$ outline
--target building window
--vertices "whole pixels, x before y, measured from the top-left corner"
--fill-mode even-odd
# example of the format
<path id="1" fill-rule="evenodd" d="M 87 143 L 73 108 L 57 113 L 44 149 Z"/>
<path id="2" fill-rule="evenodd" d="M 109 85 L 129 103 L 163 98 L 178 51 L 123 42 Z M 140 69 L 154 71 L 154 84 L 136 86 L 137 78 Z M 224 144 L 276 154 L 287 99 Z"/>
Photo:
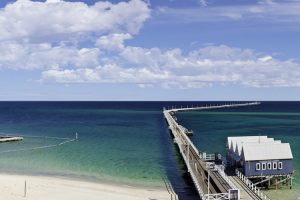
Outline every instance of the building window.
<path id="1" fill-rule="evenodd" d="M 273 163 L 269 162 L 267 164 L 267 169 L 270 170 L 272 169 L 272 164 Z"/>
<path id="2" fill-rule="evenodd" d="M 282 162 L 278 162 L 278 169 L 282 169 L 283 167 Z"/>
<path id="3" fill-rule="evenodd" d="M 260 163 L 256 163 L 256 169 L 257 171 L 260 170 Z"/>
<path id="4" fill-rule="evenodd" d="M 262 163 L 262 170 L 266 170 L 266 163 Z"/>
<path id="5" fill-rule="evenodd" d="M 277 169 L 277 162 L 273 162 L 273 169 Z"/>

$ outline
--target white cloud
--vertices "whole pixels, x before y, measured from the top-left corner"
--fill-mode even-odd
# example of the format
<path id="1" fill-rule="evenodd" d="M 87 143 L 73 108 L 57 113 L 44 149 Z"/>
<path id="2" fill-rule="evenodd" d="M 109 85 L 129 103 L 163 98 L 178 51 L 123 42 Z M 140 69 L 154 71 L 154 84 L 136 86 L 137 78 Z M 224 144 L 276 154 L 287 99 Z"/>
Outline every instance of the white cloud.
<path id="1" fill-rule="evenodd" d="M 259 61 L 266 62 L 271 61 L 273 59 L 272 56 L 267 56 L 259 58 Z"/>
<path id="2" fill-rule="evenodd" d="M 153 84 L 139 84 L 137 85 L 141 88 L 153 88 L 154 87 Z"/>
<path id="3" fill-rule="evenodd" d="M 27 69 L 27 70 L 56 68 L 69 67 L 84 67 L 88 66 L 91 67 L 99 65 L 99 60 L 100 50 L 96 48 L 79 48 L 72 46 L 58 45 L 60 46 L 53 46 L 49 43 L 41 43 L 35 44 L 23 42 L 10 41 L 0 42 L 0 68 L 19 69 Z"/>
<path id="4" fill-rule="evenodd" d="M 145 2 L 141 0 L 134 0 L 114 4 L 107 2 L 98 2 L 91 6 L 81 2 L 68 2 L 61 0 L 48 0 L 45 2 L 36 2 L 28 0 L 19 0 L 8 5 L 0 10 L 0 68 L 13 69 L 52 69 L 77 67 L 81 68 L 88 67 L 95 67 L 101 64 L 106 58 L 101 56 L 103 50 L 123 47 L 123 41 L 132 37 L 132 35 L 137 34 L 146 19 L 150 17 L 150 10 Z"/>
<path id="5" fill-rule="evenodd" d="M 81 3 L 76 3 L 53 0 L 45 2 L 34 2 L 27 0 L 20 0 L 14 3 L 10 4 L 0 11 L 0 69 L 38 70 L 41 74 L 41 81 L 45 82 L 72 83 L 131 83 L 143 88 L 159 86 L 166 88 L 176 87 L 181 89 L 207 87 L 217 84 L 224 85 L 235 84 L 253 87 L 300 87 L 300 64 L 292 60 L 281 60 L 270 54 L 265 54 L 249 49 L 236 48 L 224 45 L 216 46 L 212 45 L 185 53 L 179 48 L 164 50 L 157 48 L 146 48 L 127 45 L 125 41 L 134 38 L 150 14 L 150 10 L 145 2 L 137 0 L 115 4 L 107 2 L 99 2 L 92 6 Z M 262 12 L 257 9 L 250 12 Z"/>
<path id="6" fill-rule="evenodd" d="M 115 65 L 107 64 L 109 65 L 100 66 L 93 68 L 68 69 L 53 69 L 45 71 L 42 74 L 43 80 L 54 80 L 61 83 L 80 83 L 84 82 L 97 83 L 136 83 L 140 85 L 146 85 L 158 82 L 169 79 L 169 73 L 166 71 L 157 71 L 152 69 L 142 68 L 123 68 L 119 66 Z"/>
<path id="7" fill-rule="evenodd" d="M 156 48 L 148 49 L 137 47 L 126 46 L 116 55 L 115 64 L 111 64 L 87 69 L 76 69 L 71 72 L 72 75 L 66 76 L 71 78 L 64 78 L 64 74 L 70 74 L 69 70 L 52 70 L 43 72 L 43 80 L 48 81 L 54 80 L 63 83 L 93 82 L 102 83 L 134 83 L 141 87 L 145 87 L 149 85 L 160 85 L 165 88 L 169 88 L 174 87 L 184 89 L 190 88 L 207 87 L 217 84 L 221 85 L 236 84 L 251 87 L 300 87 L 300 64 L 290 60 L 283 61 L 276 59 L 269 55 L 263 55 L 252 50 L 229 47 L 224 45 L 219 46 L 209 46 L 192 51 L 185 55 L 178 49 L 174 49 L 166 51 L 162 51 Z"/>
<path id="8" fill-rule="evenodd" d="M 100 48 L 102 48 L 108 50 L 120 50 L 124 48 L 124 40 L 127 40 L 132 38 L 132 36 L 130 34 L 126 33 L 127 34 L 119 33 L 115 33 L 113 34 L 101 36 L 96 42 L 96 45 Z"/>
<path id="9" fill-rule="evenodd" d="M 205 0 L 197 0 L 198 4 L 202 6 L 207 6 L 207 1 Z"/>
<path id="10" fill-rule="evenodd" d="M 140 0 L 132 0 L 128 2 L 122 2 L 117 4 L 113 4 L 108 2 L 98 2 L 91 6 L 89 6 L 81 2 L 50 1 L 42 2 L 35 2 L 28 0 L 19 0 L 11 4 L 8 4 L 5 8 L 0 10 L 0 40 L 17 39 L 21 39 L 28 38 L 34 40 L 38 38 L 69 35 L 78 35 L 88 33 L 100 34 L 114 32 L 122 32 L 135 34 L 139 31 L 145 20 L 149 18 L 150 14 L 150 11 L 146 3 Z"/>
<path id="11" fill-rule="evenodd" d="M 211 21 L 217 21 L 240 20 L 254 20 L 262 22 L 274 23 L 279 22 L 289 22 L 295 24 L 300 22 L 300 1 L 292 1 L 290 0 L 277 2 L 269 0 L 265 0 L 257 3 L 258 4 L 240 5 L 212 6 L 207 6 L 188 8 L 178 8 L 162 7 L 158 8 L 155 12 L 155 16 L 159 19 L 159 24 L 164 22 L 169 23 L 189 23 Z"/>

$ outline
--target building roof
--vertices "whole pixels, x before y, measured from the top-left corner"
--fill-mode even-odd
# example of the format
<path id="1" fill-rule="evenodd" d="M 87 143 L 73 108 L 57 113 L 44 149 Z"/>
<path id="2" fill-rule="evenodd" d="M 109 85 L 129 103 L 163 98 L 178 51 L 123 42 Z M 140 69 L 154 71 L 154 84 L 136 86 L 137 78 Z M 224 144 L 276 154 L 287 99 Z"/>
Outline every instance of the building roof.
<path id="1" fill-rule="evenodd" d="M 279 144 L 282 142 L 280 141 L 275 141 L 274 138 L 261 138 L 257 140 L 244 141 L 240 140 L 236 142 L 236 144 L 235 153 L 240 156 L 242 152 L 242 149 L 243 145 L 248 144 L 252 144 L 267 143 L 275 143 Z"/>
<path id="2" fill-rule="evenodd" d="M 242 142 L 244 143 L 249 142 L 258 142 L 260 141 L 269 138 L 266 136 L 241 136 L 239 137 L 228 137 L 227 140 L 228 140 L 227 142 L 228 148 L 232 150 L 234 153 L 236 149 L 236 148 L 238 141 L 239 143 Z"/>
<path id="3" fill-rule="evenodd" d="M 292 150 L 291 152 L 290 144 L 288 143 L 268 143 L 267 145 L 264 143 L 257 143 L 255 144 L 251 143 L 247 143 L 249 144 L 244 144 L 242 149 L 242 153 L 241 157 L 243 157 L 245 161 L 264 160 L 288 159 L 293 159 Z"/>

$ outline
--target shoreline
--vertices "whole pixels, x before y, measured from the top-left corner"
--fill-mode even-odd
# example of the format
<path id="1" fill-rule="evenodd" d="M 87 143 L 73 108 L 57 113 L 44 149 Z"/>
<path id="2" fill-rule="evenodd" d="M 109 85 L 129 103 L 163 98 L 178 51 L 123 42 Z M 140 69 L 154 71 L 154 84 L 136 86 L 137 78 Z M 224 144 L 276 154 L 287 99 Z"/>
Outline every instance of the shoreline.
<path id="1" fill-rule="evenodd" d="M 8 170 L 0 172 L 0 176 L 3 175 L 21 176 L 28 177 L 48 177 L 60 179 L 64 180 L 75 181 L 92 183 L 99 184 L 97 183 L 104 184 L 121 186 L 125 186 L 137 188 L 158 188 L 165 187 L 164 180 L 168 179 L 167 178 L 162 176 L 161 179 L 162 180 L 156 179 L 151 180 L 147 179 L 144 180 L 140 179 L 133 179 L 121 177 L 111 177 L 113 176 L 100 177 L 85 175 L 76 174 L 56 173 L 45 173 L 41 172 L 35 173 L 31 172 L 27 172 L 7 171 Z"/>
<path id="2" fill-rule="evenodd" d="M 47 176 L 4 174 L 0 173 L 0 186 L 1 198 L 12 200 L 22 200 L 26 199 L 31 200 L 37 200 L 41 199 L 46 200 L 60 199 L 65 200 L 83 200 L 87 199 L 92 200 L 97 200 L 100 198 L 106 200 L 143 200 L 143 199 L 147 200 L 151 199 L 164 200 L 170 199 L 170 195 L 164 187 L 156 188 L 158 187 L 152 187 L 134 186 L 122 184 L 102 182 L 104 183 L 92 182 L 82 180 L 78 180 L 66 178 Z M 24 199 L 25 181 L 26 179 L 26 196 Z"/>

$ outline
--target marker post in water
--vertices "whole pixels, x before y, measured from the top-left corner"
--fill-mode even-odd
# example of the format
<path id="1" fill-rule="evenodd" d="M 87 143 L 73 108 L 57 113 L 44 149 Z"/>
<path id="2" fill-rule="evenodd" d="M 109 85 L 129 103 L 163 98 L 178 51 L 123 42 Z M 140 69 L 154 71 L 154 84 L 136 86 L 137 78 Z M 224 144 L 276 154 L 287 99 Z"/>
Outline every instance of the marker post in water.
<path id="1" fill-rule="evenodd" d="M 79 140 L 78 133 L 76 131 L 75 140 L 78 141 Z"/>

